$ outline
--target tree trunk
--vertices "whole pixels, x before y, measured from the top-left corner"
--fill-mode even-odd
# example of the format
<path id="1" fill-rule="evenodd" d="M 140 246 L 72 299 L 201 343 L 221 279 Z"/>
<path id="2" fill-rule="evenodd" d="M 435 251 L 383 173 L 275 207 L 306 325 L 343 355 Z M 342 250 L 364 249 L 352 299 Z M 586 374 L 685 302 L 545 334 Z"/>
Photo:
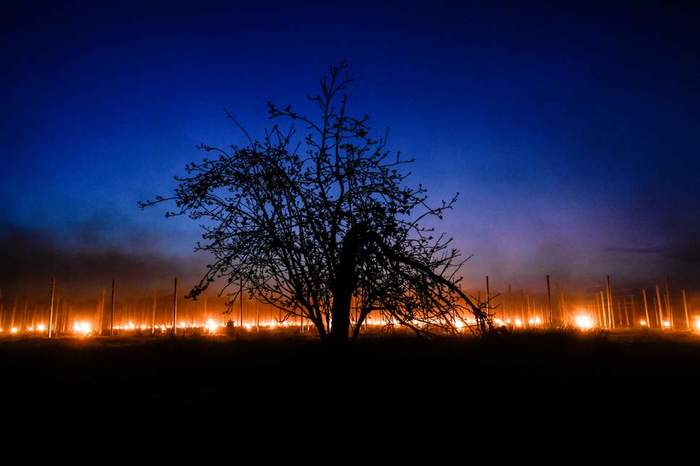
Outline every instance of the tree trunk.
<path id="1" fill-rule="evenodd" d="M 362 242 L 365 238 L 366 226 L 358 225 L 349 230 L 343 241 L 340 258 L 335 273 L 335 281 L 333 285 L 333 293 L 332 322 L 328 340 L 332 342 L 347 342 L 350 335 L 350 319 L 352 296 L 356 283 L 356 270 L 357 258 Z"/>
<path id="2" fill-rule="evenodd" d="M 334 293 L 334 299 L 332 311 L 332 322 L 328 340 L 334 342 L 344 342 L 348 341 L 350 333 L 350 323 L 351 301 L 352 291 L 350 287 L 339 287 L 343 289 L 337 289 Z M 350 288 L 348 291 L 346 288 Z"/>

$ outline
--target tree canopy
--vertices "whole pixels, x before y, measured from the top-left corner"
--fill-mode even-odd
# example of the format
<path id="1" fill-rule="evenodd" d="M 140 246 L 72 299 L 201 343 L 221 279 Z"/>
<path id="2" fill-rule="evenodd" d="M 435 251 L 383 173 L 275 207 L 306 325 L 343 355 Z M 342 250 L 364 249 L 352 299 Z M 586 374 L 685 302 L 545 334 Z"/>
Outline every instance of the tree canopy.
<path id="1" fill-rule="evenodd" d="M 457 332 L 465 328 L 482 333 L 491 323 L 486 306 L 460 290 L 458 273 L 465 261 L 448 236 L 436 233 L 429 224 L 452 208 L 458 196 L 431 206 L 424 186 L 410 187 L 406 167 L 413 161 L 387 149 L 387 133 L 374 137 L 367 117 L 350 115 L 346 91 L 351 82 L 344 62 L 334 67 L 320 82 L 320 93 L 308 97 L 316 110 L 313 116 L 302 115 L 290 106 L 280 107 L 268 102 L 269 115 L 274 124 L 259 138 L 254 138 L 227 112 L 228 117 L 241 129 L 246 144 L 222 148 L 203 145 L 198 147 L 208 155 L 203 160 L 186 165 L 186 176 L 178 176 L 174 195 L 140 203 L 143 207 L 163 202 L 175 202 L 168 216 L 185 215 L 200 223 L 204 233 L 196 248 L 211 253 L 212 259 L 201 281 L 189 294 L 194 298 L 219 278 L 226 281 L 223 291 L 233 300 L 244 289 L 250 296 L 284 311 L 286 316 L 301 316 L 311 321 L 322 339 L 341 341 L 356 337 L 370 312 L 380 312 L 393 324 L 406 326 L 419 333 Z"/>

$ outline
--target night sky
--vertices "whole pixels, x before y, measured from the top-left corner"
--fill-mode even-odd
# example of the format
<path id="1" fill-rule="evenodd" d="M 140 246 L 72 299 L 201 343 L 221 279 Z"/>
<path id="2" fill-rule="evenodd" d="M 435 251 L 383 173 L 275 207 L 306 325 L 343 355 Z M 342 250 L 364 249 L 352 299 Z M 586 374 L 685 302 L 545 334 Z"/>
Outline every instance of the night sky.
<path id="1" fill-rule="evenodd" d="M 488 2 L 491 7 L 445 2 L 342 2 L 337 5 L 240 2 L 141 5 L 123 1 L 105 7 L 106 2 L 53 2 L 4 7 L 0 37 L 0 253 L 5 260 L 46 275 L 67 268 L 78 279 L 84 263 L 137 275 L 170 277 L 174 267 L 189 267 L 200 262 L 188 260 L 199 229 L 187 220 L 164 220 L 161 209 L 139 211 L 137 201 L 170 192 L 185 163 L 201 158 L 196 144 L 226 145 L 245 141 L 221 111 L 226 106 L 255 135 L 267 125 L 266 101 L 303 106 L 329 65 L 346 58 L 356 82 L 350 91 L 351 111 L 369 114 L 377 131 L 391 128 L 391 147 L 417 158 L 410 182 L 427 184 L 436 200 L 461 192 L 457 207 L 441 226 L 472 259 L 464 274 L 474 282 L 489 273 L 500 286 L 507 281 L 524 287 L 539 283 L 546 272 L 560 280 L 589 287 L 611 272 L 619 283 L 650 283 L 668 274 L 673 281 L 697 287 L 700 277 L 700 163 L 697 138 L 700 133 L 700 20 L 698 8 L 681 2 L 635 2 L 609 7 L 604 3 L 561 6 Z M 113 274 L 113 270 L 83 272 Z"/>

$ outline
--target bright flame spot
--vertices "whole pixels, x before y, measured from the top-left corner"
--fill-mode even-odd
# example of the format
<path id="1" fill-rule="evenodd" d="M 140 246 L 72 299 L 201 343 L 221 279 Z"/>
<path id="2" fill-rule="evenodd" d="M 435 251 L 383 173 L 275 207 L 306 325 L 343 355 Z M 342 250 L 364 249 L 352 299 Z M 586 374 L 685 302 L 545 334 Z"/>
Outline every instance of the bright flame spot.
<path id="1" fill-rule="evenodd" d="M 520 328 L 523 326 L 523 321 L 521 319 L 517 318 L 516 318 L 514 322 L 515 327 Z"/>
<path id="2" fill-rule="evenodd" d="M 648 327 L 648 324 L 646 320 L 642 319 L 641 321 L 640 319 L 640 326 L 644 327 Z"/>
<path id="3" fill-rule="evenodd" d="M 578 314 L 574 318 L 575 325 L 579 328 L 583 330 L 588 330 L 593 328 L 594 324 L 593 319 L 589 315 L 583 314 Z"/>
<path id="4" fill-rule="evenodd" d="M 663 328 L 671 328 L 671 325 L 669 321 L 667 320 L 665 320 L 662 322 Z"/>
<path id="5" fill-rule="evenodd" d="M 536 326 L 541 324 L 542 323 L 542 319 L 538 316 L 528 320 L 528 324 L 531 326 Z"/>
<path id="6" fill-rule="evenodd" d="M 696 331 L 700 331 L 700 316 L 695 316 L 694 319 L 694 327 Z"/>
<path id="7" fill-rule="evenodd" d="M 248 330 L 252 329 L 252 324 L 246 323 L 245 325 L 244 323 L 244 327 L 247 331 Z"/>
<path id="8" fill-rule="evenodd" d="M 206 321 L 205 326 L 208 332 L 213 334 L 217 332 L 219 326 L 217 322 L 216 322 L 211 318 Z"/>
<path id="9" fill-rule="evenodd" d="M 87 335 L 91 333 L 92 331 L 92 327 L 90 323 L 88 322 L 81 321 L 77 322 L 74 322 L 73 327 L 73 332 L 82 335 Z"/>
<path id="10" fill-rule="evenodd" d="M 18 333 L 18 329 L 17 327 L 13 327 L 10 329 L 10 333 L 12 334 L 16 334 Z"/>
<path id="11" fill-rule="evenodd" d="M 46 331 L 46 326 L 43 324 L 38 324 L 36 327 L 37 331 L 41 332 Z"/>
<path id="12" fill-rule="evenodd" d="M 134 330 L 136 328 L 133 322 L 129 321 L 127 325 L 127 328 L 130 330 Z"/>

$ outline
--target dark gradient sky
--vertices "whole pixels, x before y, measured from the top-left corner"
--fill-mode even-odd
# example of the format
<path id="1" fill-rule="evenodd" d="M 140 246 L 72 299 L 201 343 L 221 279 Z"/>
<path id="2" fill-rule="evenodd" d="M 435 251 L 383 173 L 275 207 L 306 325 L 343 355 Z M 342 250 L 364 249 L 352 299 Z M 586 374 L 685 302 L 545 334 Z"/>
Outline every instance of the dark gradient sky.
<path id="1" fill-rule="evenodd" d="M 50 245 L 48 264 L 38 260 L 32 267 L 50 269 L 86 254 L 116 253 L 163 260 L 187 256 L 198 234 L 195 224 L 164 220 L 158 211 L 138 211 L 136 201 L 168 192 L 184 164 L 200 157 L 194 146 L 202 142 L 223 145 L 243 140 L 224 117 L 222 107 L 228 107 L 255 134 L 266 125 L 265 101 L 302 105 L 329 64 L 347 57 L 357 82 L 351 90 L 351 109 L 371 116 L 377 130 L 391 127 L 392 147 L 417 157 L 412 182 L 428 184 L 437 200 L 459 190 L 459 205 L 441 227 L 455 235 L 459 246 L 474 257 L 465 274 L 473 280 L 488 273 L 498 281 L 527 285 L 552 272 L 560 279 L 592 284 L 608 271 L 627 281 L 654 280 L 666 274 L 696 287 L 700 278 L 700 181 L 697 137 L 700 132 L 700 16 L 691 3 L 662 2 L 561 6 L 488 2 L 491 6 L 444 2 L 343 3 L 339 5 L 234 2 L 149 3 L 149 7 L 122 1 L 109 6 L 64 2 L 30 4 L 3 11 L 0 35 L 0 202 L 0 247 L 5 261 L 31 256 L 37 244 Z"/>

